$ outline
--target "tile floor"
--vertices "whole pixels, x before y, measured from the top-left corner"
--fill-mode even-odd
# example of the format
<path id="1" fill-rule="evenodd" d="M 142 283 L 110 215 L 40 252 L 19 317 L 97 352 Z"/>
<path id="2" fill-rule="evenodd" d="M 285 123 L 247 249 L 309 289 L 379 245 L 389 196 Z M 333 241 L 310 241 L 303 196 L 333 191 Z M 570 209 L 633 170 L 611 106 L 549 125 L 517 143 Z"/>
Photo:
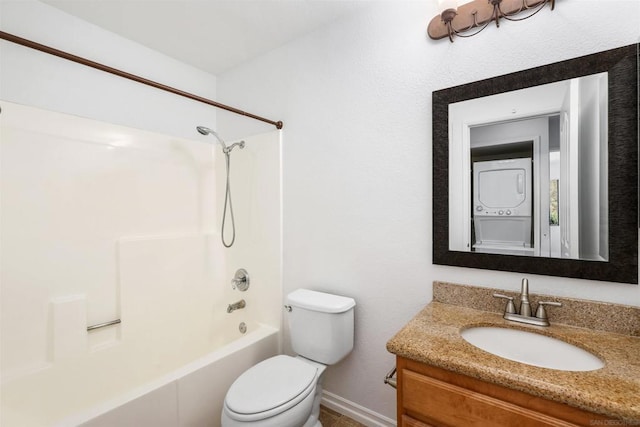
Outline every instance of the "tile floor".
<path id="1" fill-rule="evenodd" d="M 332 410 L 324 406 L 321 406 L 320 416 L 319 418 L 321 423 L 323 427 L 366 427 L 365 425 L 353 420 L 346 416 Z"/>

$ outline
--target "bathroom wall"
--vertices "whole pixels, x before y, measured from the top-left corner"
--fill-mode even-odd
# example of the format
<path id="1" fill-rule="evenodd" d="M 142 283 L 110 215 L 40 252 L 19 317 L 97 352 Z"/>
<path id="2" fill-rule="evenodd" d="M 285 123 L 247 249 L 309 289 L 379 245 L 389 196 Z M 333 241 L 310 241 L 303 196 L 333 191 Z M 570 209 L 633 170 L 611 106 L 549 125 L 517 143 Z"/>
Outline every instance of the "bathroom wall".
<path id="1" fill-rule="evenodd" d="M 441 172 L 432 170 L 431 92 L 440 89 L 637 42 L 640 38 L 640 3 L 636 1 L 559 0 L 553 13 L 548 7 L 526 22 L 503 22 L 498 30 L 493 26 L 474 38 L 433 41 L 426 37 L 426 25 L 437 12 L 435 1 L 407 1 L 379 2 L 357 15 L 338 22 L 218 76 L 218 99 L 284 122 L 284 293 L 302 286 L 348 295 L 357 299 L 355 351 L 346 360 L 328 369 L 325 388 L 343 399 L 388 418 L 394 418 L 395 393 L 381 381 L 395 360 L 385 349 L 385 342 L 432 298 L 431 283 L 434 279 L 517 290 L 523 274 L 432 265 L 432 175 Z M 528 275 L 532 291 L 629 304 L 640 305 L 640 286 L 544 276 Z M 217 116 L 223 133 L 240 136 L 249 127 L 256 131 L 267 128 L 222 112 Z"/>
<path id="2" fill-rule="evenodd" d="M 170 135 L 194 138 L 193 122 L 215 128 L 216 122 L 216 109 L 209 106 L 103 72 L 2 40 L 0 44 L 0 99 L 141 129 L 151 130 Z M 0 1 L 0 30 L 84 57 L 179 89 L 213 99 L 216 97 L 216 77 L 90 24 L 43 3 L 31 0 Z"/>

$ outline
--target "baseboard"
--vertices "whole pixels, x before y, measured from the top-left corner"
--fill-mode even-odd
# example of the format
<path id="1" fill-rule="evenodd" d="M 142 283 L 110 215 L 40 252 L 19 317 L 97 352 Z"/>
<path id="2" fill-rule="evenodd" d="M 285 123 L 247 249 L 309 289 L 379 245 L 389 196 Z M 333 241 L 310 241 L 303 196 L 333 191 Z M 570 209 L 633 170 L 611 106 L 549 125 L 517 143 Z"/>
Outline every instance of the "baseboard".
<path id="1" fill-rule="evenodd" d="M 347 416 L 352 419 L 361 423 L 369 427 L 394 427 L 397 425 L 396 421 L 389 418 L 348 400 L 329 392 L 323 390 L 322 395 L 321 404 L 328 408 Z"/>

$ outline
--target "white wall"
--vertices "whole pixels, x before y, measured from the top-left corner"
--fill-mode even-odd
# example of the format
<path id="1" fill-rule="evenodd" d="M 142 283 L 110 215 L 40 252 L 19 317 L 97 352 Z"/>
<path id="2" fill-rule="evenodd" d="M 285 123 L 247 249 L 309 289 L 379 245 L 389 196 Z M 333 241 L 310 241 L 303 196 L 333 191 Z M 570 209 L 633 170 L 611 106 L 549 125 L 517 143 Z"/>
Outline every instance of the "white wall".
<path id="1" fill-rule="evenodd" d="M 395 417 L 395 392 L 381 381 L 395 359 L 385 349 L 385 342 L 432 298 L 431 283 L 434 279 L 517 290 L 523 274 L 432 265 L 432 174 L 440 172 L 431 170 L 431 91 L 637 42 L 640 37 L 640 2 L 634 1 L 560 0 L 552 13 L 548 8 L 531 19 L 521 22 L 504 22 L 499 29 L 489 28 L 475 38 L 433 41 L 426 37 L 426 25 L 436 13 L 435 1 L 412 1 L 372 3 L 372 8 L 284 46 L 218 77 L 218 99 L 284 122 L 284 292 L 304 286 L 347 295 L 356 298 L 356 345 L 351 357 L 327 370 L 326 390 L 388 417 Z M 530 275 L 531 291 L 640 305 L 640 287 L 630 285 Z M 269 127 L 222 112 L 217 115 L 224 135 L 242 135 L 248 128 L 256 132 Z"/>
<path id="2" fill-rule="evenodd" d="M 607 117 L 606 107 L 604 112 L 601 111 L 603 100 L 608 98 L 606 93 L 600 93 L 602 85 L 606 88 L 606 76 L 592 76 L 579 81 L 579 101 L 580 105 L 579 118 L 579 134 L 578 138 L 580 158 L 579 183 L 580 218 L 579 222 L 580 232 L 580 257 L 588 259 L 603 259 L 600 255 L 608 255 L 608 250 L 603 254 L 599 253 L 602 246 L 608 247 L 606 238 L 608 227 L 603 230 L 599 229 L 602 223 L 608 224 L 608 217 L 601 219 L 601 201 L 606 200 L 601 193 L 602 188 L 601 179 L 606 178 L 607 168 L 601 169 L 603 161 L 600 157 L 603 150 L 600 143 L 602 133 L 600 120 Z M 605 235 L 605 241 L 601 242 L 602 235 Z"/>
<path id="3" fill-rule="evenodd" d="M 0 39 L 0 99 L 132 127 L 160 132 L 165 134 L 190 138 L 195 138 L 194 123 L 214 128 L 216 124 L 216 108 L 156 89 L 9 42 Z M 216 98 L 216 77 L 187 65 L 83 21 L 45 4 L 30 0 L 6 1 L 0 2 L 0 30 L 87 58 L 148 79 L 211 99 Z"/>

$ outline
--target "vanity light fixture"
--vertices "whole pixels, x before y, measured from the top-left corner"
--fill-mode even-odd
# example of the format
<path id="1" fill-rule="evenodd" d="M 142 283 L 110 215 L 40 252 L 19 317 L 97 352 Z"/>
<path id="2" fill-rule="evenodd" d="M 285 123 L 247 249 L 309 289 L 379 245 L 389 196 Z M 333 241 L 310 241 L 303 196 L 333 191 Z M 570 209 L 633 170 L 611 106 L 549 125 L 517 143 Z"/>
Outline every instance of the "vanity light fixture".
<path id="1" fill-rule="evenodd" d="M 512 21 L 519 21 L 530 18 L 541 10 L 549 3 L 553 11 L 555 6 L 555 0 L 474 0 L 458 6 L 461 2 L 457 0 L 438 0 L 440 15 L 435 16 L 428 25 L 428 36 L 435 40 L 447 37 L 452 43 L 454 35 L 460 37 L 470 37 L 479 33 L 487 27 L 491 21 L 495 21 L 498 28 L 501 18 Z M 528 15 L 516 18 L 521 12 L 529 12 Z M 472 29 L 478 29 L 474 32 L 469 33 Z"/>

